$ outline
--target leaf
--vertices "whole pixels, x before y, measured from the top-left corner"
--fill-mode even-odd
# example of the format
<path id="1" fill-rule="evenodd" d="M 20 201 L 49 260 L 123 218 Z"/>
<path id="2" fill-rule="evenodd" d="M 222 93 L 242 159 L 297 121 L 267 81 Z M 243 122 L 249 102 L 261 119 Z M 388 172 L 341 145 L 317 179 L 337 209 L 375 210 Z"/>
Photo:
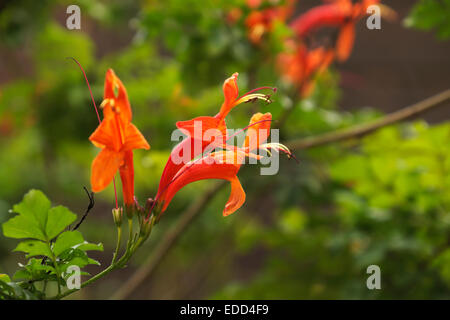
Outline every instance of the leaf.
<path id="1" fill-rule="evenodd" d="M 0 277 L 0 300 L 12 299 L 16 298 L 14 296 L 15 294 L 14 289 L 6 282 L 11 282 L 9 281 L 3 281 Z"/>
<path id="2" fill-rule="evenodd" d="M 0 274 L 0 281 L 2 281 L 6 283 L 11 282 L 11 281 L 10 277 L 6 274 Z"/>
<path id="3" fill-rule="evenodd" d="M 23 201 L 13 207 L 13 211 L 18 213 L 25 217 L 35 221 L 40 228 L 40 229 L 44 229 L 47 222 L 47 213 L 51 206 L 51 202 L 49 200 L 41 191 L 32 189 L 24 197 Z"/>
<path id="4" fill-rule="evenodd" d="M 32 279 L 32 275 L 31 274 L 28 270 L 24 269 L 20 269 L 14 273 L 13 278 L 15 280 L 30 280 Z"/>
<path id="5" fill-rule="evenodd" d="M 39 240 L 26 240 L 28 241 L 23 241 L 18 244 L 18 246 L 12 251 L 19 251 L 27 253 L 27 258 L 35 256 L 44 256 L 51 257 L 52 255 L 47 243 L 45 243 Z"/>
<path id="6" fill-rule="evenodd" d="M 102 243 L 97 244 L 89 243 L 85 241 L 84 243 L 79 245 L 80 246 L 75 246 L 75 248 L 85 251 L 102 251 L 104 250 L 103 245 Z"/>
<path id="7" fill-rule="evenodd" d="M 13 211 L 19 214 L 3 224 L 3 232 L 5 236 L 13 238 L 29 238 L 48 241 L 54 238 L 76 219 L 76 215 L 70 212 L 70 210 L 62 206 L 58 206 L 50 209 L 51 204 L 47 197 L 40 190 L 30 190 L 24 197 L 23 201 L 13 207 Z"/>
<path id="8" fill-rule="evenodd" d="M 67 231 L 59 235 L 54 245 L 53 249 L 55 256 L 59 256 L 60 254 L 66 250 L 75 246 L 83 243 L 84 241 L 82 234 L 78 231 Z"/>
<path id="9" fill-rule="evenodd" d="M 17 215 L 4 223 L 2 224 L 3 232 L 4 236 L 7 237 L 20 239 L 25 238 L 32 238 L 46 241 L 46 237 L 42 231 L 37 224 L 33 221 L 31 221 L 25 217 L 21 215 Z"/>
<path id="10" fill-rule="evenodd" d="M 62 206 L 58 206 L 51 208 L 48 212 L 48 219 L 45 231 L 49 239 L 53 239 L 55 237 L 74 221 L 76 220 L 76 215 L 67 208 Z"/>
<path id="11" fill-rule="evenodd" d="M 39 190 L 31 190 L 24 196 L 23 201 L 13 207 L 13 211 L 19 214 L 3 224 L 3 232 L 5 236 L 13 238 L 33 238 L 42 240 L 46 240 L 45 227 L 47 223 L 47 217 L 51 204 L 47 197 Z"/>

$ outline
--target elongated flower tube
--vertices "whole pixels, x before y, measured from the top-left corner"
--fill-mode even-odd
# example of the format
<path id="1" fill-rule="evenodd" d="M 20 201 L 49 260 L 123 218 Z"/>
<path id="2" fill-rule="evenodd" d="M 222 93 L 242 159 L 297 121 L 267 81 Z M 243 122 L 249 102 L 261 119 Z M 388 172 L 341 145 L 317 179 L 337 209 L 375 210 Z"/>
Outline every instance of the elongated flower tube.
<path id="1" fill-rule="evenodd" d="M 237 82 L 238 73 L 234 73 L 230 78 L 226 79 L 223 85 L 224 100 L 218 113 L 214 116 L 204 116 L 195 118 L 191 120 L 177 122 L 176 126 L 188 136 L 173 149 L 163 171 L 158 188 L 157 197 L 161 197 L 168 184 L 171 182 L 177 172 L 188 162 L 204 152 L 206 148 L 212 144 L 216 146 L 225 146 L 227 138 L 227 128 L 225 119 L 229 112 L 239 104 L 259 99 L 270 103 L 270 95 L 260 93 L 259 91 L 263 89 L 270 89 L 275 91 L 275 88 L 269 87 L 263 87 L 255 89 L 239 97 L 239 92 Z M 206 134 L 209 130 L 217 133 L 215 136 L 207 137 Z M 180 159 L 186 159 L 189 161 L 180 161 Z"/>
<path id="2" fill-rule="evenodd" d="M 155 199 L 156 209 L 154 213 L 160 216 L 167 208 L 169 204 L 177 192 L 190 183 L 201 180 L 210 179 L 222 179 L 230 182 L 231 186 L 231 193 L 223 211 L 224 216 L 230 215 L 240 208 L 245 201 L 245 193 L 237 176 L 239 170 L 246 157 L 251 156 L 252 152 L 259 148 L 280 150 L 289 154 L 289 150 L 284 146 L 280 144 L 264 143 L 268 138 L 270 133 L 270 122 L 272 118 L 270 113 L 263 114 L 258 112 L 251 118 L 249 127 L 242 147 L 236 147 L 232 149 L 215 152 L 204 155 L 202 158 L 194 160 L 183 166 L 177 173 L 161 195 Z"/>
<path id="3" fill-rule="evenodd" d="M 106 188 L 111 182 L 118 169 L 121 177 L 124 203 L 128 206 L 134 204 L 134 184 L 133 149 L 149 149 L 150 146 L 144 137 L 136 127 L 131 123 L 132 117 L 132 113 L 125 87 L 111 68 L 106 73 L 104 92 L 104 99 L 101 105 L 103 109 L 104 119 L 88 139 L 96 146 L 102 149 L 92 163 L 91 174 L 91 184 L 93 192 L 99 192 Z"/>

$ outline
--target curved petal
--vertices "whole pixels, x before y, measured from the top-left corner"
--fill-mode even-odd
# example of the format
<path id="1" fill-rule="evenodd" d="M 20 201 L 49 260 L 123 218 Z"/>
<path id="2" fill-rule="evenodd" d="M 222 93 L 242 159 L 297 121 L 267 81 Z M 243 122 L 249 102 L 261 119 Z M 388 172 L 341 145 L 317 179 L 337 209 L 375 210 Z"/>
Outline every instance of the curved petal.
<path id="1" fill-rule="evenodd" d="M 136 149 L 146 149 L 146 150 L 150 149 L 150 146 L 143 135 L 142 134 L 132 123 L 129 123 L 126 131 L 125 142 L 123 146 L 123 151 L 131 150 Z"/>
<path id="2" fill-rule="evenodd" d="M 227 216 L 233 213 L 241 207 L 245 201 L 246 197 L 246 195 L 238 178 L 236 177 L 230 181 L 231 185 L 231 189 L 230 196 L 227 202 L 223 211 L 223 216 Z"/>
<path id="3" fill-rule="evenodd" d="M 350 55 L 353 48 L 354 41 L 355 37 L 355 27 L 353 22 L 349 22 L 342 26 L 337 40 L 336 47 L 336 56 L 339 61 L 343 61 L 347 60 Z"/>
<path id="4" fill-rule="evenodd" d="M 243 147 L 247 148 L 251 151 L 256 149 L 263 143 L 267 140 L 270 134 L 270 130 L 272 117 L 271 113 L 267 113 L 263 114 L 261 113 L 257 113 L 252 116 L 250 121 Z"/>
<path id="5" fill-rule="evenodd" d="M 117 77 L 112 69 L 108 69 L 105 77 L 104 94 L 104 99 L 111 99 L 108 101 L 114 101 L 114 103 L 108 103 L 104 106 L 104 110 L 103 110 L 105 118 L 110 117 L 115 114 L 118 114 L 126 121 L 130 122 L 132 118 L 132 113 L 126 89 L 121 80 Z"/>
<path id="6" fill-rule="evenodd" d="M 116 152 L 107 148 L 105 148 L 100 152 L 94 160 L 92 164 L 91 171 L 91 181 L 92 191 L 99 192 L 106 188 L 112 180 L 115 174 L 119 168 L 123 161 L 124 156 L 123 152 Z"/>
<path id="7" fill-rule="evenodd" d="M 336 3 L 320 5 L 321 6 L 314 7 L 305 13 L 301 15 L 291 23 L 291 28 L 295 31 L 298 36 L 302 37 L 311 31 L 318 28 L 326 26 L 335 26 L 340 25 L 345 22 L 348 17 L 352 15 L 352 2 L 348 0 L 343 0 Z"/>
<path id="8" fill-rule="evenodd" d="M 226 79 L 223 85 L 224 101 L 219 112 L 217 116 L 220 119 L 224 119 L 226 116 L 234 106 L 234 102 L 238 97 L 238 90 L 237 81 L 238 73 L 234 73 L 230 78 Z"/>
<path id="9" fill-rule="evenodd" d="M 184 121 L 178 121 L 176 124 L 177 128 L 181 130 L 186 134 L 193 138 L 200 140 L 204 140 L 204 136 L 206 131 L 211 130 L 219 130 L 221 134 L 225 137 L 227 128 L 224 120 L 217 117 L 201 116 L 203 117 L 198 117 L 190 120 Z"/>
<path id="10" fill-rule="evenodd" d="M 103 120 L 97 128 L 91 135 L 89 139 L 94 145 L 100 148 L 108 148 L 113 150 L 119 152 L 122 146 L 120 130 L 114 118 L 104 118 Z"/>
<path id="11" fill-rule="evenodd" d="M 216 154 L 211 154 L 201 159 L 203 161 L 196 161 L 186 165 L 181 169 L 179 171 L 174 179 L 163 193 L 163 196 L 158 201 L 163 203 L 162 212 L 164 212 L 176 193 L 185 186 L 196 181 L 208 179 L 219 179 L 231 181 L 238 178 L 236 176 L 240 166 L 239 164 L 228 162 L 223 162 L 223 157 L 227 155 L 223 152 Z M 239 203 L 237 195 L 229 199 L 230 205 L 227 211 L 231 213 L 232 209 L 236 210 Z M 234 181 L 234 187 L 237 191 L 237 185 Z"/>

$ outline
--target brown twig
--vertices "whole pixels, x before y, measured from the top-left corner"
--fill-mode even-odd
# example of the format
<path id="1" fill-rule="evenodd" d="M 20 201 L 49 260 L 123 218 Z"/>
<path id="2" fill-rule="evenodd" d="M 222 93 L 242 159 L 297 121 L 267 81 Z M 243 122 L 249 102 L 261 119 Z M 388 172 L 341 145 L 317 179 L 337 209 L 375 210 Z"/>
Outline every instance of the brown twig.
<path id="1" fill-rule="evenodd" d="M 410 106 L 395 112 L 369 123 L 327 133 L 314 137 L 290 141 L 286 145 L 293 150 L 306 149 L 353 138 L 361 137 L 378 129 L 410 118 L 440 105 L 450 99 L 450 89 Z M 227 184 L 221 181 L 190 206 L 181 216 L 174 228 L 167 233 L 154 252 L 132 277 L 132 278 L 123 285 L 111 299 L 127 299 L 138 288 L 141 283 L 148 279 L 182 234 L 194 219 L 197 216 L 201 213 L 203 208 L 209 203 L 217 192 Z"/>
<path id="2" fill-rule="evenodd" d="M 380 128 L 405 120 L 429 110 L 442 104 L 450 99 L 450 89 L 395 112 L 394 112 L 372 122 L 366 124 L 356 125 L 346 129 L 339 130 L 308 138 L 304 138 L 291 141 L 286 144 L 288 148 L 294 150 L 311 148 L 352 138 L 357 138 L 370 133 Z"/>

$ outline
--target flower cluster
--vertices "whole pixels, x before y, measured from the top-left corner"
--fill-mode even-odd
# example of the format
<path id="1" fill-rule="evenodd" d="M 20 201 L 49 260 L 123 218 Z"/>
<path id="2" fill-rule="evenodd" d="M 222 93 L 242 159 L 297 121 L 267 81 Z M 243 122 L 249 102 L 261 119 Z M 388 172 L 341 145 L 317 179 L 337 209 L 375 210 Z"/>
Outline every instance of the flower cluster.
<path id="1" fill-rule="evenodd" d="M 259 99 L 270 103 L 270 95 L 259 92 L 263 90 L 276 90 L 270 87 L 261 87 L 239 96 L 236 73 L 226 80 L 223 85 L 224 101 L 218 113 L 214 116 L 202 116 L 186 121 L 177 122 L 176 125 L 186 136 L 172 151 L 163 171 L 156 196 L 148 201 L 144 208 L 140 207 L 134 195 L 133 149 L 150 149 L 149 145 L 141 133 L 131 122 L 132 114 L 125 87 L 111 69 L 106 74 L 104 97 L 102 104 L 104 119 L 89 139 L 94 145 L 102 149 L 92 164 L 91 184 L 93 192 L 99 192 L 112 182 L 115 174 L 119 169 L 122 185 L 124 206 L 129 218 L 137 210 L 144 226 L 153 224 L 151 218 L 158 220 L 178 191 L 188 184 L 196 181 L 208 179 L 221 179 L 231 182 L 231 193 L 223 211 L 225 217 L 241 207 L 245 200 L 245 193 L 237 176 L 239 170 L 245 158 L 262 158 L 255 151 L 262 149 L 266 152 L 273 150 L 292 156 L 286 147 L 278 143 L 266 143 L 269 137 L 272 118 L 270 113 L 256 113 L 251 117 L 243 144 L 239 146 L 228 143 L 233 136 L 228 133 L 225 117 L 237 105 Z M 121 211 L 117 208 L 113 211 L 116 223 L 121 221 Z M 178 161 L 181 157 L 187 161 Z M 215 131 L 213 135 L 206 132 Z"/>
<path id="2" fill-rule="evenodd" d="M 276 21 L 285 22 L 292 19 L 287 25 L 292 35 L 283 40 L 285 49 L 277 55 L 277 68 L 285 81 L 296 86 L 303 98 L 310 95 L 313 90 L 315 77 L 325 71 L 335 60 L 342 62 L 348 59 L 353 49 L 355 34 L 355 24 L 367 14 L 367 8 L 373 5 L 378 5 L 382 16 L 391 19 L 395 18 L 395 11 L 380 3 L 381 0 L 324 0 L 324 4 L 315 7 L 296 17 L 292 17 L 297 1 L 291 0 L 247 0 L 246 4 L 250 11 L 245 19 L 249 40 L 256 45 L 261 43 L 263 35 L 271 31 Z M 331 29 L 332 41 L 321 41 L 319 36 L 321 29 Z"/>

